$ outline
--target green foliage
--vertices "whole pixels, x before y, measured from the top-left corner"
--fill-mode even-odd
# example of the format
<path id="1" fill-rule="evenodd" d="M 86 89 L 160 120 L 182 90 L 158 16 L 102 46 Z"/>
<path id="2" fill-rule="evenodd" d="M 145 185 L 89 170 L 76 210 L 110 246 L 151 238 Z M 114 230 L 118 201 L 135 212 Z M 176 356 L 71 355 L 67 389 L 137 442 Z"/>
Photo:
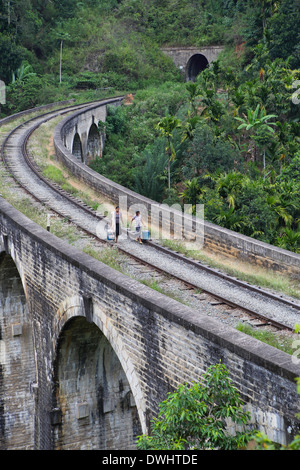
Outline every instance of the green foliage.
<path id="1" fill-rule="evenodd" d="M 297 0 L 264 1 L 260 2 L 256 0 L 237 1 L 211 0 L 199 3 L 188 0 L 179 1 L 117 0 L 84 0 L 80 2 L 62 1 L 42 2 L 35 0 L 18 0 L 10 1 L 0 0 L 0 25 L 2 34 L 0 42 L 2 73 L 0 69 L 0 78 L 8 84 L 12 74 L 20 66 L 21 60 L 27 58 L 39 77 L 51 74 L 58 84 L 60 53 L 60 42 L 63 38 L 62 71 L 62 81 L 72 86 L 74 78 L 92 69 L 102 85 L 130 91 L 144 88 L 150 84 L 156 85 L 167 80 L 180 80 L 179 73 L 170 59 L 159 50 L 160 45 L 189 45 L 229 44 L 234 47 L 247 41 L 247 45 L 256 46 L 263 37 L 268 37 L 271 61 L 282 57 L 285 61 L 291 53 L 291 65 L 296 68 L 299 64 L 298 35 L 293 33 L 299 21 L 299 6 Z M 215 100 L 207 109 L 213 120 L 224 111 Z M 246 50 L 246 57 L 253 57 L 253 52 Z M 206 100 L 211 101 L 211 92 L 207 93 Z M 12 109 L 16 109 L 19 103 L 13 103 Z M 42 86 L 49 87 L 43 80 Z M 92 87 L 96 86 L 93 80 Z M 287 21 L 291 27 L 286 26 Z"/>
<path id="2" fill-rule="evenodd" d="M 238 130 L 245 128 L 246 131 L 251 130 L 258 127 L 259 129 L 262 125 L 266 125 L 268 131 L 273 132 L 273 128 L 269 127 L 272 125 L 277 125 L 274 122 L 270 123 L 267 122 L 269 119 L 277 117 L 276 115 L 266 115 L 266 113 L 264 109 L 260 110 L 260 106 L 259 103 L 254 111 L 253 111 L 249 109 L 248 112 L 247 119 L 239 118 L 241 117 L 237 117 L 235 118 L 243 123 L 239 125 Z"/>
<path id="3" fill-rule="evenodd" d="M 300 80 L 299 59 L 299 0 L 208 0 L 204 2 L 154 0 L 85 0 L 75 3 L 69 0 L 46 2 L 34 0 L 0 1 L 1 53 L 0 78 L 6 82 L 6 104 L 1 106 L 1 114 L 5 115 L 38 105 L 74 97 L 79 101 L 96 99 L 109 94 L 137 91 L 132 105 L 109 110 L 106 126 L 106 143 L 103 158 L 93 162 L 92 167 L 107 177 L 158 201 L 189 201 L 205 204 L 206 219 L 290 250 L 299 251 L 299 152 L 300 135 L 299 106 L 291 100 L 295 83 Z M 206 45 L 219 43 L 227 45 L 219 59 L 199 75 L 194 83 L 185 83 L 172 61 L 161 52 L 160 45 Z M 160 136 L 159 129 L 166 119 L 177 124 L 170 132 L 163 126 L 164 139 Z"/>
<path id="4" fill-rule="evenodd" d="M 17 46 L 11 38 L 2 34 L 0 36 L 0 55 L 1 59 L 0 64 L 0 79 L 7 84 L 11 81 L 13 73 L 20 65 L 25 55 L 25 50 L 21 46 Z"/>
<path id="5" fill-rule="evenodd" d="M 300 450 L 300 434 L 297 434 L 292 441 L 292 442 L 286 445 L 279 445 L 271 441 L 265 434 L 261 432 L 258 432 L 253 435 L 253 438 L 255 442 L 255 450 L 274 450 L 278 451 L 283 450 Z"/>
<path id="6" fill-rule="evenodd" d="M 31 71 L 31 66 L 27 67 L 23 64 L 16 72 L 16 79 L 13 80 L 7 88 L 7 102 L 4 109 L 9 109 L 14 112 L 17 112 L 26 109 L 32 108 L 38 105 L 40 101 L 40 93 L 44 86 L 45 85 L 41 77 L 40 77 L 35 73 Z"/>
<path id="7" fill-rule="evenodd" d="M 168 189 L 171 190 L 171 183 L 170 168 L 171 162 L 175 160 L 176 153 L 173 141 L 174 135 L 174 131 L 178 128 L 180 124 L 180 120 L 171 115 L 168 114 L 160 120 L 157 124 L 155 128 L 159 130 L 161 136 L 163 136 L 166 140 L 165 152 L 168 157 Z"/>
<path id="8" fill-rule="evenodd" d="M 300 184 L 300 151 L 295 154 L 295 157 L 291 160 L 290 164 L 285 167 L 280 174 L 278 178 L 280 181 L 284 182 L 288 182 L 292 180 L 293 180 L 297 183 L 295 184 Z"/>
<path id="9" fill-rule="evenodd" d="M 253 327 L 246 323 L 241 323 L 237 326 L 237 330 L 242 332 L 259 340 L 260 341 L 270 345 L 291 355 L 295 352 L 295 348 L 293 346 L 295 341 L 294 337 L 289 337 L 284 334 L 281 336 L 269 330 L 263 331 L 257 328 L 253 328 Z M 297 331 L 295 328 L 295 334 Z"/>
<path id="10" fill-rule="evenodd" d="M 226 21 L 223 17 L 222 1 L 201 3 L 184 0 L 179 2 L 174 0 L 166 2 L 167 1 L 156 0 L 151 2 L 144 0 L 137 1 L 133 0 L 124 0 L 120 3 L 117 15 L 119 19 L 125 19 L 129 27 L 149 36 L 150 38 L 159 44 L 180 44 L 184 45 L 197 44 L 214 44 L 222 42 L 225 29 Z"/>
<path id="11" fill-rule="evenodd" d="M 185 182 L 184 189 L 182 193 L 180 195 L 183 199 L 185 204 L 192 204 L 193 208 L 195 207 L 198 201 L 199 194 L 200 190 L 199 179 L 195 177 Z"/>
<path id="12" fill-rule="evenodd" d="M 221 364 L 217 364 L 208 368 L 198 383 L 180 385 L 173 393 L 169 393 L 167 399 L 160 403 L 158 417 L 153 419 L 151 423 L 151 436 L 144 435 L 139 437 L 137 443 L 139 449 L 146 450 L 169 450 L 208 449 L 229 450 L 244 447 L 250 438 L 250 433 L 244 430 L 249 418 L 249 414 L 243 410 L 243 403 L 236 388 L 232 384 L 225 366 Z M 229 422 L 244 429 L 233 433 L 228 433 L 228 427 Z"/>
<path id="13" fill-rule="evenodd" d="M 161 195 L 164 188 L 163 182 L 167 181 L 165 171 L 167 167 L 167 158 L 164 150 L 165 142 L 159 137 L 159 133 L 155 128 L 157 122 L 169 112 L 176 113 L 185 94 L 182 84 L 167 82 L 157 87 L 152 86 L 137 92 L 132 105 L 121 107 L 109 107 L 106 123 L 106 140 L 103 158 L 91 164 L 92 168 L 107 177 L 132 189 L 140 191 L 144 195 L 152 198 L 154 194 Z M 152 167 L 159 181 L 154 182 L 154 174 L 148 182 L 145 175 L 150 173 Z M 150 163 L 150 154 L 155 159 Z"/>
<path id="14" fill-rule="evenodd" d="M 136 166 L 134 171 L 135 185 L 135 190 L 139 193 L 155 201 L 160 201 L 163 199 L 166 177 L 165 171 L 167 166 L 167 157 L 165 151 L 165 141 L 157 139 L 152 146 L 148 146 L 142 154 L 141 156 L 142 162 L 137 161 L 138 165 Z"/>
<path id="15" fill-rule="evenodd" d="M 300 5 L 298 0 L 287 0 L 279 2 L 278 8 L 272 17 L 269 23 L 270 35 L 272 38 L 271 58 L 275 59 L 279 57 L 285 59 L 291 58 L 291 66 L 296 68 L 300 66 L 300 50 L 299 46 L 300 40 Z"/>
<path id="16" fill-rule="evenodd" d="M 300 248 L 298 231 L 299 211 L 298 197 L 299 191 L 299 182 L 282 183 L 278 176 L 274 183 L 268 178 L 252 179 L 241 173 L 225 173 L 213 178 L 207 178 L 208 186 L 202 186 L 198 201 L 205 205 L 207 218 L 225 227 L 272 244 L 275 244 L 298 253 Z"/>
<path id="17" fill-rule="evenodd" d="M 199 122 L 196 127 L 191 141 L 184 151 L 184 162 L 183 173 L 184 177 L 188 179 L 192 178 L 195 174 L 199 176 L 205 172 L 221 172 L 225 170 L 229 170 L 234 168 L 234 162 L 239 159 L 239 154 L 230 142 L 219 136 L 214 133 L 214 129 L 205 122 Z"/>
<path id="18" fill-rule="evenodd" d="M 217 62 L 198 77 L 196 82 L 168 87 L 149 88 L 137 94 L 133 106 L 116 114 L 126 113 L 126 131 L 121 133 L 111 126 L 101 172 L 109 159 L 110 172 L 106 171 L 106 175 L 120 182 L 120 177 L 115 174 L 117 160 L 128 161 L 127 170 L 118 173 L 126 174 L 125 185 L 160 202 L 167 197 L 166 201 L 187 202 L 204 204 L 206 219 L 230 229 L 299 253 L 299 155 L 295 153 L 300 140 L 300 126 L 295 117 L 291 96 L 291 81 L 298 77 L 298 71 L 288 69 L 288 62 L 280 60 L 270 61 L 268 49 L 264 43 L 257 47 L 252 64 L 239 74 L 232 74 L 230 68 Z M 163 133 L 168 157 L 172 176 L 172 188 L 169 182 L 167 191 L 162 146 L 157 129 Z M 108 118 L 108 128 L 113 124 Z M 220 92 L 220 86 L 226 89 Z M 126 149 L 122 145 L 126 140 Z M 114 155 L 113 163 L 110 155 Z"/>

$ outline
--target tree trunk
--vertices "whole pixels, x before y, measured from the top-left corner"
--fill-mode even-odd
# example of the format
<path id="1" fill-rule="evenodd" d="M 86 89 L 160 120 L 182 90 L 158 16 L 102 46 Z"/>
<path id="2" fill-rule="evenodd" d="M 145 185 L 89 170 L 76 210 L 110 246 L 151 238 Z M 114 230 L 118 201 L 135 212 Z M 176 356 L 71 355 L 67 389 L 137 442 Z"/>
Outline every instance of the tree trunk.
<path id="1" fill-rule="evenodd" d="M 61 78 L 62 72 L 62 52 L 63 44 L 63 40 L 61 40 L 60 51 L 60 84 L 62 80 Z"/>
<path id="2" fill-rule="evenodd" d="M 11 2 L 12 1 L 8 0 L 8 22 L 9 26 L 11 22 Z"/>

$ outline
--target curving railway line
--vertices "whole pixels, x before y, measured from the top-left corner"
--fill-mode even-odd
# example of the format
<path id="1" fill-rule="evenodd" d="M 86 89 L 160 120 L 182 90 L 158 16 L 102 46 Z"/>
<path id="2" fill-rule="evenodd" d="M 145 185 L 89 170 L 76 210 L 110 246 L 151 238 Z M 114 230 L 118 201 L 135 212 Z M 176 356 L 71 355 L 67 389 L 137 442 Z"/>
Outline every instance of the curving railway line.
<path id="1" fill-rule="evenodd" d="M 277 330 L 293 331 L 296 323 L 300 322 L 300 304 L 296 300 L 272 293 L 234 278 L 209 267 L 202 263 L 184 256 L 150 240 L 142 246 L 135 242 L 125 233 L 120 239 L 117 249 L 127 258 L 132 270 L 135 274 L 146 270 L 148 275 L 163 282 L 166 289 L 186 291 L 188 298 L 196 302 L 198 307 L 209 315 L 214 315 L 225 321 L 236 321 L 245 320 L 257 328 L 271 327 Z M 14 128 L 4 137 L 1 148 L 2 160 L 8 171 L 21 187 L 36 200 L 45 205 L 52 211 L 60 216 L 69 220 L 82 230 L 102 244 L 108 244 L 104 227 L 105 218 L 76 198 L 72 197 L 58 186 L 42 176 L 38 167 L 31 157 L 27 149 L 27 145 L 31 135 L 40 125 L 56 117 L 87 107 L 92 103 L 86 103 L 81 105 L 67 106 L 40 114 L 27 120 Z M 116 101 L 120 101 L 123 97 L 118 97 L 107 100 L 99 101 L 99 104 Z"/>

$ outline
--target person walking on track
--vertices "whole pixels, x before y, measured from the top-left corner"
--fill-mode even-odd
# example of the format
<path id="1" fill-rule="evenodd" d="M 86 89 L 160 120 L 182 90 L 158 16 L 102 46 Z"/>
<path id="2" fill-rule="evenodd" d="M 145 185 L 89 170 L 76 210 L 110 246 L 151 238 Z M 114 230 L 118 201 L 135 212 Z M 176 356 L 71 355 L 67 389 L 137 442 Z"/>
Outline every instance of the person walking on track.
<path id="1" fill-rule="evenodd" d="M 141 225 L 144 225 L 141 216 L 140 211 L 136 211 L 136 213 L 132 218 L 131 223 L 131 225 L 133 221 L 135 222 L 135 226 L 136 234 L 137 238 L 136 241 L 139 241 L 140 244 L 142 244 L 141 237 Z"/>

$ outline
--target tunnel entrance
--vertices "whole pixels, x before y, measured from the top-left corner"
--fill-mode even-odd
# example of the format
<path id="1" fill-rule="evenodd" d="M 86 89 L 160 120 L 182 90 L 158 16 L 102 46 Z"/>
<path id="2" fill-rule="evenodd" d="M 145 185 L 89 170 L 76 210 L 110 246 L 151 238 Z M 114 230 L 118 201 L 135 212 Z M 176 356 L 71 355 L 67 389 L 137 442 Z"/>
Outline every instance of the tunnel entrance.
<path id="1" fill-rule="evenodd" d="M 142 434 L 135 402 L 127 378 L 118 358 L 107 339 L 96 325 L 87 321 L 85 317 L 74 317 L 66 323 L 59 339 L 55 364 L 54 408 L 61 417 L 55 424 L 54 428 L 54 448 L 65 450 L 105 450 L 112 449 L 119 450 L 136 449 L 135 443 L 137 435 Z"/>
<path id="2" fill-rule="evenodd" d="M 36 372 L 32 330 L 28 320 L 28 308 L 21 278 L 15 263 L 11 256 L 3 251 L 0 255 L 0 450 L 17 450 L 34 449 L 35 407 L 35 397 L 33 391 L 33 386 L 36 381 Z"/>
<path id="3" fill-rule="evenodd" d="M 209 66 L 209 63 L 206 57 L 202 54 L 194 54 L 189 60 L 187 65 L 187 69 L 186 77 L 187 81 L 195 81 L 196 78 L 199 73 Z"/>

